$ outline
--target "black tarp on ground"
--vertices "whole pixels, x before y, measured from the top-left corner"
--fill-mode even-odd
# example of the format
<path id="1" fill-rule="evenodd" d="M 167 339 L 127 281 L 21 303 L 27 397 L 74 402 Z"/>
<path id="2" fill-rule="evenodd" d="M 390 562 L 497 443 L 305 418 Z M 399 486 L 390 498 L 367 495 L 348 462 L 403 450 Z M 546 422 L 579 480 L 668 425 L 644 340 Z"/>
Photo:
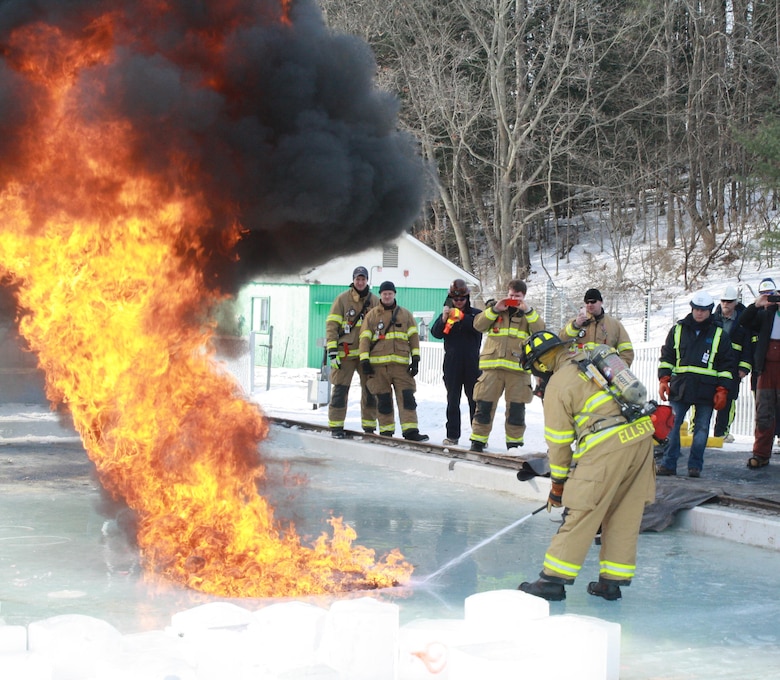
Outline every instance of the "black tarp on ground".
<path id="1" fill-rule="evenodd" d="M 655 502 L 646 507 L 640 528 L 640 532 L 653 531 L 661 531 L 669 526 L 673 522 L 675 514 L 679 511 L 693 508 L 717 497 L 719 495 L 712 491 L 679 486 L 673 487 L 667 487 L 657 486 Z"/>

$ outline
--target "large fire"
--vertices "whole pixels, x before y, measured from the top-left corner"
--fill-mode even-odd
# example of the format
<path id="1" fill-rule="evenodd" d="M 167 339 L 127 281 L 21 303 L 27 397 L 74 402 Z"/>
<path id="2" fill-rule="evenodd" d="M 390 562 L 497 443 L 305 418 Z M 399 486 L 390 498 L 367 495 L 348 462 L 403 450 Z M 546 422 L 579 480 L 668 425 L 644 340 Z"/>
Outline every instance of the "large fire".
<path id="1" fill-rule="evenodd" d="M 0 199 L 0 271 L 18 290 L 20 329 L 44 369 L 49 400 L 67 406 L 105 488 L 135 511 L 140 522 L 137 539 L 147 571 L 202 591 L 219 595 L 256 597 L 331 592 L 345 589 L 388 586 L 408 579 L 412 568 L 397 551 L 378 561 L 371 549 L 353 545 L 355 531 L 332 518 L 333 537 L 324 534 L 311 546 L 304 546 L 292 527 L 280 525 L 256 486 L 264 472 L 256 452 L 269 427 L 258 408 L 242 398 L 234 381 L 217 371 L 209 343 L 213 328 L 209 315 L 225 296 L 203 279 L 216 246 L 227 259 L 245 232 L 238 219 L 220 226 L 215 240 L 213 206 L 205 196 L 192 189 L 201 170 L 183 148 L 167 160 L 175 168 L 157 173 L 143 170 L 131 152 L 140 130 L 124 120 L 95 117 L 84 94 L 105 87 L 98 77 L 118 55 L 117 33 L 127 42 L 129 29 L 119 13 L 107 13 L 81 31 L 65 31 L 44 22 L 29 23 L 12 31 L 1 49 L 12 78 L 36 96 L 12 177 L 4 177 Z M 216 53 L 221 49 L 220 36 L 203 32 L 182 39 L 208 41 Z M 277 22 L 289 24 L 289 0 L 280 0 Z M 219 90 L 219 73 L 201 88 Z M 163 2 L 147 4 L 149 13 L 166 10 Z"/>

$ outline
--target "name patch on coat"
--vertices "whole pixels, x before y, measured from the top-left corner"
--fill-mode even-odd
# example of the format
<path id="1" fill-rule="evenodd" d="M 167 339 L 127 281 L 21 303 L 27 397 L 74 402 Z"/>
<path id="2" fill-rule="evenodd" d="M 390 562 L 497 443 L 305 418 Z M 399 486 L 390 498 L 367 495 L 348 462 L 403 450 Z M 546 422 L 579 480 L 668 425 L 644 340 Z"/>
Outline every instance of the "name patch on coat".
<path id="1" fill-rule="evenodd" d="M 626 428 L 621 430 L 618 434 L 620 441 L 624 443 L 631 441 L 646 434 L 654 432 L 654 427 L 651 421 L 640 421 L 640 422 L 633 424 Z"/>

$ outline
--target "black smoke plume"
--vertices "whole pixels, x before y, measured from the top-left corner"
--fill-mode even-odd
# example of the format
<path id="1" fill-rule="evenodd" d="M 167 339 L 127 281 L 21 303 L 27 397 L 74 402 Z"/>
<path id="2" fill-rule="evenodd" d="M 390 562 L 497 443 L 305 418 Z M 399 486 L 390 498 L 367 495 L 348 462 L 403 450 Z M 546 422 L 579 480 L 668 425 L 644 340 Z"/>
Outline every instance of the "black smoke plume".
<path id="1" fill-rule="evenodd" d="M 413 139 L 397 129 L 398 100 L 374 87 L 375 61 L 367 45 L 355 37 L 335 34 L 326 27 L 317 5 L 307 0 L 0 0 L 0 189 L 24 174 L 23 167 L 40 152 L 28 134 L 49 104 L 45 90 L 20 67 L 21 32 L 57 31 L 86 43 L 107 46 L 112 59 L 83 64 L 77 72 L 73 99 L 83 119 L 110 124 L 121 121 L 132 126 L 127 159 L 141 172 L 158 177 L 173 191 L 195 192 L 206 197 L 212 215 L 209 224 L 201 225 L 201 237 L 210 254 L 205 268 L 211 286 L 232 293 L 249 278 L 262 273 L 291 272 L 395 238 L 412 224 L 424 200 L 426 170 Z M 82 192 L 85 212 L 106 209 L 98 197 L 119 191 L 90 177 L 87 165 L 78 172 L 64 172 L 60 186 L 41 188 L 41 206 L 48 210 Z M 225 252 L 223 230 L 237 221 L 248 231 L 235 252 Z"/>

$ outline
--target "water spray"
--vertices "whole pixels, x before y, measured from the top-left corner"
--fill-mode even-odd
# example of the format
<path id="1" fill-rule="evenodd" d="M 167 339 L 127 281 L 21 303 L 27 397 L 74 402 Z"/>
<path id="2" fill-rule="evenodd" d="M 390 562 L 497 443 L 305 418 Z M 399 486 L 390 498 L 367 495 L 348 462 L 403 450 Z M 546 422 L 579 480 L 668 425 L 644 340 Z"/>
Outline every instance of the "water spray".
<path id="1" fill-rule="evenodd" d="M 437 570 L 423 579 L 422 582 L 424 584 L 440 575 L 462 561 L 468 556 L 528 520 L 533 516 L 547 508 L 546 502 L 545 504 L 492 535 L 445 564 Z"/>

